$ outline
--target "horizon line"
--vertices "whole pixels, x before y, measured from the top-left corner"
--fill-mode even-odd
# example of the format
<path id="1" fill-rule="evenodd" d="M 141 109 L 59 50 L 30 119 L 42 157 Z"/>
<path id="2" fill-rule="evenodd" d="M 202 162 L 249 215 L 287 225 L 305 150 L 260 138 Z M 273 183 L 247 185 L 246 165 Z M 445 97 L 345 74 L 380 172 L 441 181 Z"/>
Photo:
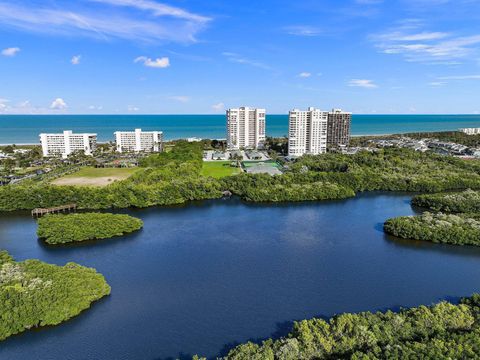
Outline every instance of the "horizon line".
<path id="1" fill-rule="evenodd" d="M 101 114 L 97 113 L 89 114 L 85 113 L 73 114 L 55 114 L 0 114 L 0 117 L 5 116 L 225 116 L 225 114 L 214 113 L 187 113 L 183 114 L 179 113 L 163 113 L 159 114 L 151 113 L 141 113 L 137 114 L 125 113 L 109 113 Z M 352 113 L 352 115 L 371 116 L 396 116 L 400 115 L 405 116 L 433 116 L 437 115 L 462 116 L 480 116 L 480 113 Z M 266 115 L 281 116 L 288 116 L 288 113 L 268 113 L 267 111 Z"/>

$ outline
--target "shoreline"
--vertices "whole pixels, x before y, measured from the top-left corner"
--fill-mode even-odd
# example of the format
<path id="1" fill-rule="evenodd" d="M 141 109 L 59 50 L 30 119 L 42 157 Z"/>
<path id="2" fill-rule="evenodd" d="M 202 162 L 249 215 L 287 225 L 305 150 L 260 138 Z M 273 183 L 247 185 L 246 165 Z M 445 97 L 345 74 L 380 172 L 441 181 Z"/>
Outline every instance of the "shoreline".
<path id="1" fill-rule="evenodd" d="M 370 137 L 389 136 L 410 134 L 429 133 L 454 132 L 458 132 L 458 130 L 440 130 L 438 131 L 413 131 L 394 133 L 369 134 L 352 134 L 351 136 L 352 138 L 365 137 Z M 39 146 L 42 144 L 38 143 L 0 143 L 0 146 L 14 146 L 12 145 L 19 146 Z M 226 141 L 226 138 L 201 138 L 201 140 L 209 140 Z M 183 140 L 187 140 L 187 138 L 176 138 L 174 139 L 165 139 L 164 142 L 176 141 Z M 97 141 L 97 143 L 102 145 L 107 144 L 112 141 Z M 270 136 L 266 135 L 269 137 L 276 138 L 285 138 L 285 136 Z"/>

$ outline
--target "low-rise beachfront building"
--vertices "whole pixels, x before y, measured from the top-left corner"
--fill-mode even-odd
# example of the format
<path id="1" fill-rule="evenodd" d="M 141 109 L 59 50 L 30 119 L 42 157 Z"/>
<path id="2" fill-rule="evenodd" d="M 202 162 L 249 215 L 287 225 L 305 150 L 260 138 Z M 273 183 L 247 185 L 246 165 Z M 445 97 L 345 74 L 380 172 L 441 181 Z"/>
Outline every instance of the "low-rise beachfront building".
<path id="1" fill-rule="evenodd" d="M 39 135 L 43 154 L 44 157 L 59 156 L 65 158 L 72 153 L 76 151 L 84 152 L 87 155 L 92 155 L 96 148 L 97 138 L 97 134 L 91 133 L 74 133 L 70 130 L 66 130 L 61 133 L 50 133 L 52 134 L 43 133 Z"/>
<path id="2" fill-rule="evenodd" d="M 327 150 L 327 129 L 329 112 L 310 107 L 305 111 L 295 109 L 289 112 L 288 152 L 289 157 L 298 157 L 307 154 L 315 155 L 325 153 Z"/>
<path id="3" fill-rule="evenodd" d="M 462 128 L 464 129 L 460 129 L 460 131 L 468 135 L 476 135 L 480 134 L 480 128 Z"/>
<path id="4" fill-rule="evenodd" d="M 157 152 L 162 151 L 163 136 L 163 132 L 159 131 L 143 131 L 140 129 L 136 129 L 133 131 L 117 131 L 114 133 L 116 141 L 116 146 L 117 152 L 123 153 L 124 152 Z"/>
<path id="5" fill-rule="evenodd" d="M 266 109 L 257 109 L 246 107 L 241 107 L 239 108 L 233 108 L 226 111 L 227 125 L 227 145 L 229 149 L 256 149 L 262 146 L 265 141 L 266 121 Z"/>

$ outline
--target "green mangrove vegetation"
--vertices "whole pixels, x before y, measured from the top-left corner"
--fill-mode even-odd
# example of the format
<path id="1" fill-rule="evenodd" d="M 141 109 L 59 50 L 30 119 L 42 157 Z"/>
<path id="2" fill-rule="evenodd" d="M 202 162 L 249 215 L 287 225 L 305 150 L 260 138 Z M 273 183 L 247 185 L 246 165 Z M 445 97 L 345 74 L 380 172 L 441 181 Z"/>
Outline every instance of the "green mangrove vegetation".
<path id="1" fill-rule="evenodd" d="M 142 220 L 128 215 L 118 214 L 120 215 L 105 213 L 78 213 L 65 215 L 64 214 L 50 215 L 46 215 L 38 220 L 38 226 L 37 235 L 46 242 L 50 244 L 58 244 L 83 241 L 88 240 L 104 239 L 122 235 L 133 232 L 142 228 L 143 224 Z"/>
<path id="2" fill-rule="evenodd" d="M 89 308 L 91 304 L 110 293 L 110 288 L 103 276 L 93 269 L 84 267 L 73 263 L 68 263 L 64 266 L 49 265 L 38 260 L 28 260 L 21 262 L 16 262 L 6 251 L 0 251 L 0 340 L 32 328 L 49 325 L 56 325 L 77 315 L 84 310 Z"/>
<path id="3" fill-rule="evenodd" d="M 470 189 L 460 192 L 433 194 L 427 194 L 415 196 L 412 200 L 412 204 L 419 207 L 426 208 L 437 211 L 460 213 L 480 213 L 480 191 L 474 191 Z"/>
<path id="4" fill-rule="evenodd" d="M 406 239 L 411 239 L 459 245 L 480 245 L 480 215 L 452 214 L 444 214 L 442 213 L 434 214 L 426 212 L 419 216 L 399 217 L 387 220 L 384 226 L 386 232 L 395 236 Z"/>
<path id="5" fill-rule="evenodd" d="M 388 233 L 401 238 L 428 241 L 458 245 L 480 245 L 480 192 L 469 189 L 462 192 L 458 192 L 416 195 L 412 200 L 412 204 L 419 207 L 426 208 L 437 213 L 426 212 L 419 216 L 404 217 L 400 217 L 387 220 L 384 225 L 384 229 Z"/>
<path id="6" fill-rule="evenodd" d="M 389 191 L 411 191 L 429 193 L 455 190 L 480 189 L 480 163 L 431 153 L 422 153 L 407 149 L 383 149 L 375 151 L 363 151 L 353 155 L 331 153 L 315 156 L 305 156 L 287 165 L 284 175 L 271 176 L 263 174 L 248 174 L 244 173 L 219 179 L 202 175 L 202 162 L 203 144 L 178 141 L 170 151 L 148 156 L 140 162 L 143 167 L 126 180 L 116 182 L 104 187 L 55 186 L 47 182 L 10 185 L 0 187 L 0 211 L 20 210 L 53 206 L 75 202 L 80 209 L 99 209 L 137 207 L 178 204 L 193 200 L 213 199 L 222 197 L 224 191 L 229 191 L 247 201 L 292 201 L 338 199 L 354 196 L 357 192 L 378 190 Z"/>
<path id="7" fill-rule="evenodd" d="M 421 306 L 396 312 L 389 311 L 376 313 L 366 312 L 356 314 L 345 313 L 326 320 L 316 318 L 295 322 L 292 330 L 288 335 L 277 340 L 269 339 L 259 344 L 250 342 L 237 346 L 226 355 L 225 360 L 276 359 L 350 359 L 358 360 L 383 359 L 477 359 L 480 352 L 480 295 L 475 294 L 471 297 L 462 299 L 457 306 L 445 301 L 430 307 Z"/>
<path id="8" fill-rule="evenodd" d="M 470 162 L 455 158 L 438 155 L 431 153 L 422 153 L 407 149 L 385 149 L 372 152 L 363 151 L 353 155 L 347 155 L 331 153 L 315 156 L 304 156 L 292 163 L 287 163 L 288 169 L 282 176 L 276 176 L 243 174 L 222 179 L 223 187 L 246 200 L 253 201 L 278 201 L 339 199 L 350 196 L 357 192 L 381 190 L 387 191 L 434 192 L 450 190 L 461 190 L 469 188 L 480 189 L 480 162 Z M 312 184 L 323 184 L 325 191 L 318 197 L 312 196 Z"/>

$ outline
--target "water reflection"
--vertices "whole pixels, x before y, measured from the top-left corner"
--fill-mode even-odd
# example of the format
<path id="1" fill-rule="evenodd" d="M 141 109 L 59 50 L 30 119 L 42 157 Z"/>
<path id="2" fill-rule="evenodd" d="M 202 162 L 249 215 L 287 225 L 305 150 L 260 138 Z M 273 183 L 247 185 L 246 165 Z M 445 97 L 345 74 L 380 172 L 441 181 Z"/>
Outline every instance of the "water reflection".
<path id="1" fill-rule="evenodd" d="M 480 289 L 479 248 L 459 247 L 396 239 L 383 234 L 383 222 L 391 217 L 415 214 L 409 203 L 409 194 L 366 194 L 344 201 L 285 204 L 249 204 L 236 199 L 200 202 L 165 208 L 135 209 L 118 211 L 140 217 L 145 223 L 143 230 L 125 237 L 65 246 L 48 246 L 36 238 L 36 222 L 26 213 L 0 215 L 0 248 L 7 249 L 16 259 L 37 258 L 51 263 L 62 264 L 72 261 L 95 268 L 105 276 L 112 288 L 111 296 L 97 303 L 88 311 L 60 326 L 12 337 L 1 344 L 0 357 L 13 360 L 29 358 L 78 360 L 88 358 L 117 359 L 160 359 L 188 357 L 193 354 L 212 356 L 224 353 L 236 343 L 284 335 L 290 330 L 292 321 L 318 316 L 327 317 L 347 311 L 381 310 L 427 304 L 446 298 L 458 299 Z"/>

